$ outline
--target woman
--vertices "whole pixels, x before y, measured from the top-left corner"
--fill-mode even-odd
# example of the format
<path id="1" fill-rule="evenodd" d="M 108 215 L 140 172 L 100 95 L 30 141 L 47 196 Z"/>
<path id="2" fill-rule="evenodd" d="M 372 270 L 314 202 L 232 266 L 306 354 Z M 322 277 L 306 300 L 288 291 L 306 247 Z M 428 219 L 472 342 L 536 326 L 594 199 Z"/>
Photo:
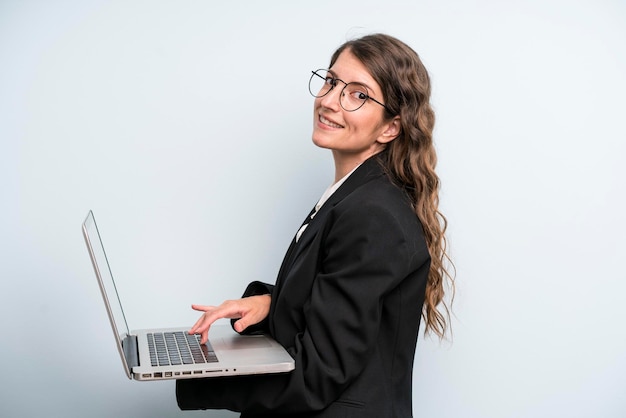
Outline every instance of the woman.
<path id="1" fill-rule="evenodd" d="M 439 180 L 434 171 L 436 157 L 432 141 L 434 115 L 429 103 L 430 89 L 429 77 L 417 54 L 404 43 L 388 35 L 376 34 L 347 42 L 333 54 L 329 70 L 317 70 L 311 75 L 310 90 L 315 97 L 313 141 L 317 146 L 331 150 L 335 165 L 335 182 L 324 194 L 291 243 L 274 285 L 252 282 L 240 300 L 228 301 L 217 307 L 193 305 L 194 309 L 205 312 L 189 332 L 201 334 L 204 343 L 211 323 L 220 318 L 232 318 L 234 330 L 244 333 L 262 331 L 269 333 L 295 357 L 296 369 L 288 374 L 210 379 L 181 380 L 177 382 L 177 400 L 182 409 L 228 409 L 242 412 L 242 417 L 280 416 L 317 417 L 412 417 L 412 368 L 421 315 L 425 318 L 425 329 L 443 337 L 447 326 L 447 316 L 436 310 L 444 295 L 444 280 L 448 275 L 445 268 L 445 219 L 438 211 Z"/>

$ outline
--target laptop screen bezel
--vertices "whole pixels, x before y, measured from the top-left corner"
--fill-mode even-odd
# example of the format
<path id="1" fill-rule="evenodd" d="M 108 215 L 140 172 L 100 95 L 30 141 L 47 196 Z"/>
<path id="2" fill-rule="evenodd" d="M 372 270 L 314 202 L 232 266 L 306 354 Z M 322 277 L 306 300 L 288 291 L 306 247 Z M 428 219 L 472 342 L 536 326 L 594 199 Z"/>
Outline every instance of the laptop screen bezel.
<path id="1" fill-rule="evenodd" d="M 96 276 L 113 332 L 115 336 L 116 343 L 127 377 L 132 380 L 131 368 L 129 364 L 133 363 L 127 357 L 123 342 L 128 339 L 133 338 L 130 334 L 123 309 L 117 290 L 98 228 L 92 211 L 90 210 L 82 226 L 83 235 L 85 240 Z M 113 291 L 107 292 L 107 287 L 104 282 L 107 278 L 103 278 L 103 273 L 101 269 L 106 269 L 104 272 L 110 281 L 108 288 Z M 118 316 L 114 314 L 111 303 L 116 303 L 116 310 L 119 306 Z M 96 248 L 101 252 L 100 263 L 96 254 Z M 110 296 L 109 293 L 115 293 Z"/>

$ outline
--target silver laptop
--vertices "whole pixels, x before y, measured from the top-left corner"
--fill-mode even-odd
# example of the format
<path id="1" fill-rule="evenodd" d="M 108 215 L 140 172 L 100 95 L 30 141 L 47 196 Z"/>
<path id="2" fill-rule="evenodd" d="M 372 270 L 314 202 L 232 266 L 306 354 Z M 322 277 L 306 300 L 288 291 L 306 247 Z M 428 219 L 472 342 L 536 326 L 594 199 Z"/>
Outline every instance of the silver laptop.
<path id="1" fill-rule="evenodd" d="M 213 325 L 210 330 L 208 344 L 199 344 L 199 335 L 189 335 L 186 328 L 164 329 L 149 329 L 130 332 L 128 326 L 98 229 L 92 211 L 89 212 L 82 226 L 84 236 L 114 334 L 118 350 L 126 373 L 129 379 L 142 380 L 151 380 L 199 378 L 240 375 L 290 372 L 294 367 L 294 360 L 283 347 L 267 335 L 240 336 L 227 325 Z"/>

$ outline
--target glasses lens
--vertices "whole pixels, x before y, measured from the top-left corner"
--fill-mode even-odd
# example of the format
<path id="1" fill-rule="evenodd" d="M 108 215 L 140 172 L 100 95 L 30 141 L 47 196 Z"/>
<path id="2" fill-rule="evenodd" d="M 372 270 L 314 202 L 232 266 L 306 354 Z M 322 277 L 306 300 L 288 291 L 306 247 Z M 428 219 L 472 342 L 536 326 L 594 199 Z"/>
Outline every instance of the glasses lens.
<path id="1" fill-rule="evenodd" d="M 311 94 L 315 97 L 321 97 L 328 93 L 333 86 L 333 79 L 327 70 L 320 69 L 313 72 L 310 79 L 309 84 L 309 90 Z"/>
<path id="2" fill-rule="evenodd" d="M 343 108 L 347 111 L 354 111 L 360 108 L 365 103 L 368 98 L 368 93 L 367 89 L 364 85 L 357 83 L 352 82 L 347 84 L 344 89 L 340 98 L 341 104 Z"/>

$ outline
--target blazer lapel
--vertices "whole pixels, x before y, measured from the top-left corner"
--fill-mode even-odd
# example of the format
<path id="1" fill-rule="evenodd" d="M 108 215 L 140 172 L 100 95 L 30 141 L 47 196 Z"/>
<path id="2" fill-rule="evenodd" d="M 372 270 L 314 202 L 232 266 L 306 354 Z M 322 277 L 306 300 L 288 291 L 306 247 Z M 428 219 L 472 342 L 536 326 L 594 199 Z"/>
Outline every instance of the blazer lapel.
<path id="1" fill-rule="evenodd" d="M 302 250 L 307 247 L 325 222 L 327 216 L 331 209 L 360 186 L 384 174 L 384 169 L 377 154 L 364 162 L 349 177 L 330 197 L 323 205 L 313 219 L 311 219 L 308 226 L 301 236 L 298 242 L 293 239 L 282 263 L 277 279 L 276 284 L 279 287 L 289 271 L 294 261 Z M 313 210 L 306 219 L 308 220 L 313 212 Z"/>
<path id="2" fill-rule="evenodd" d="M 295 250 L 299 245 L 299 242 L 296 242 L 296 235 L 295 235 L 291 242 L 285 255 L 278 274 L 276 282 L 276 287 L 279 287 L 285 272 L 290 268 L 294 258 Z M 299 229 L 305 224 L 312 221 L 310 218 L 315 211 L 315 205 L 302 223 Z"/>

